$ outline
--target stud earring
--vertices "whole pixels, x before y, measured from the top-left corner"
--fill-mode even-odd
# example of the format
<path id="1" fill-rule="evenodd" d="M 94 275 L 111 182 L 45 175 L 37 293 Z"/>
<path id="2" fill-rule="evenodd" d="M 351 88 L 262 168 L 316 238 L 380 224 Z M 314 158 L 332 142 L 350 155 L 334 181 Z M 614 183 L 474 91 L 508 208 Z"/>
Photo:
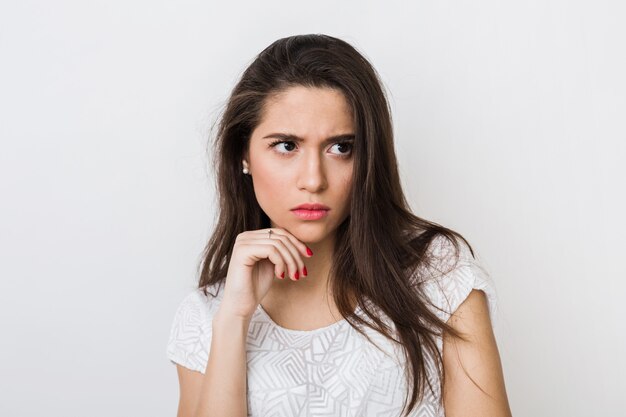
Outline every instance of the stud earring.
<path id="1" fill-rule="evenodd" d="M 245 161 L 243 163 L 244 167 L 243 165 L 243 170 L 242 170 L 244 174 L 248 174 L 249 172 L 249 170 L 247 165 Z"/>

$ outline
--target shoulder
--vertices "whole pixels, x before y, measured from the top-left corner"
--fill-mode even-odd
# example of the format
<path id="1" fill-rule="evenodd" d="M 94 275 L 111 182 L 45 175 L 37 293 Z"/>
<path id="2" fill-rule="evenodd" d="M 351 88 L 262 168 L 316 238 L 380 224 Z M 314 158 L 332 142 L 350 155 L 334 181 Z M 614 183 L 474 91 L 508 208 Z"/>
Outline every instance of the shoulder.
<path id="1" fill-rule="evenodd" d="M 213 285 L 201 288 L 196 288 L 186 294 L 179 304 L 174 318 L 188 318 L 183 322 L 199 322 L 205 319 L 215 311 L 219 304 L 223 291 L 217 283 Z"/>
<path id="2" fill-rule="evenodd" d="M 446 323 L 466 300 L 469 306 L 484 303 L 493 325 L 497 315 L 497 293 L 495 283 L 481 261 L 473 253 L 465 242 L 457 240 L 456 244 L 444 236 L 437 236 L 429 245 L 426 253 L 431 262 L 418 270 L 418 284 L 423 293 L 431 304 L 434 312 Z"/>
<path id="3" fill-rule="evenodd" d="M 212 318 L 218 308 L 223 292 L 218 283 L 204 288 L 197 288 L 191 291 L 180 301 L 171 324 L 167 348 L 167 355 L 171 362 L 180 364 L 189 369 L 204 372 L 208 358 L 208 349 L 210 344 L 212 329 Z"/>

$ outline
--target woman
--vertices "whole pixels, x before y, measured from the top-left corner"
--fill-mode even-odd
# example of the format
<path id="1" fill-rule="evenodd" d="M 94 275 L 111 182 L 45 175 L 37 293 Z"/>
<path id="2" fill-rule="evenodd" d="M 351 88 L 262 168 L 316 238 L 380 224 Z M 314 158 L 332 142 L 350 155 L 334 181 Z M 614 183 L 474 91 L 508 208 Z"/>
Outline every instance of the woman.
<path id="1" fill-rule="evenodd" d="M 347 42 L 325 35 L 300 35 L 277 40 L 258 55 L 232 91 L 216 135 L 215 152 L 220 210 L 218 224 L 205 250 L 198 287 L 182 301 L 173 322 L 167 356 L 177 365 L 180 387 L 179 416 L 444 416 L 495 416 L 510 416 L 500 360 L 492 328 L 496 300 L 495 287 L 475 259 L 469 243 L 458 233 L 412 214 L 403 194 L 394 151 L 391 115 L 378 75 L 370 63 Z"/>

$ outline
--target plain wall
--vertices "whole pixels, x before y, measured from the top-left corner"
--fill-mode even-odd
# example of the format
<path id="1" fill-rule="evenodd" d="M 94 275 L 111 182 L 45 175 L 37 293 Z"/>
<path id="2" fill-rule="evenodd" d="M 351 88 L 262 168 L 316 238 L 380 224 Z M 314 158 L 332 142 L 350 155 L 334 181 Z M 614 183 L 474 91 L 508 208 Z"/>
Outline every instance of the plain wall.
<path id="1" fill-rule="evenodd" d="M 603 416 L 623 414 L 626 337 L 624 333 L 626 268 L 624 258 L 626 153 L 624 119 L 626 103 L 623 3 L 603 1 L 400 1 L 236 2 L 184 1 L 1 1 L 0 19 L 0 414 L 4 416 L 174 416 L 177 408 L 178 382 L 174 365 L 166 358 L 165 348 L 176 306 L 197 282 L 196 266 L 215 219 L 212 177 L 206 147 L 210 128 L 238 77 L 258 52 L 278 38 L 302 33 L 324 33 L 346 39 L 370 59 L 382 77 L 393 109 L 396 148 L 406 193 L 416 214 L 457 230 L 468 239 L 497 284 L 499 311 L 496 333 L 514 416 Z"/>

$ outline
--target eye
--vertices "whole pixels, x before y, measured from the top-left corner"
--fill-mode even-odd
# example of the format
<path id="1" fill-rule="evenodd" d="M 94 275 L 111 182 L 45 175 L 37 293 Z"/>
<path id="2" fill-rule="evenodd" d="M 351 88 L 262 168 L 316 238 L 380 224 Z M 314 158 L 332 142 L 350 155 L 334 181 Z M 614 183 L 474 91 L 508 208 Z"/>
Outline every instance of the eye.
<path id="1" fill-rule="evenodd" d="M 282 141 L 278 140 L 273 142 L 272 142 L 268 145 L 270 148 L 274 148 L 282 144 L 289 144 L 293 145 L 295 143 L 291 141 Z M 285 154 L 290 152 L 286 152 L 276 151 L 280 154 Z"/>
<path id="2" fill-rule="evenodd" d="M 345 156 L 349 156 L 352 152 L 353 145 L 351 142 L 345 141 L 343 142 L 339 142 L 333 145 L 334 146 L 339 146 L 344 148 L 345 149 L 347 148 L 347 152 L 339 155 Z"/>
<path id="3" fill-rule="evenodd" d="M 281 151 L 277 150 L 276 152 L 282 155 L 286 155 L 290 153 L 291 148 L 295 143 L 292 141 L 284 141 L 278 140 L 270 143 L 267 147 L 274 148 L 278 148 L 279 144 L 280 145 L 286 144 L 286 151 Z M 344 149 L 348 149 L 342 153 L 336 154 L 343 158 L 348 157 L 352 154 L 353 143 L 350 141 L 344 141 L 342 142 L 338 142 L 332 145 L 334 146 L 338 146 Z"/>

